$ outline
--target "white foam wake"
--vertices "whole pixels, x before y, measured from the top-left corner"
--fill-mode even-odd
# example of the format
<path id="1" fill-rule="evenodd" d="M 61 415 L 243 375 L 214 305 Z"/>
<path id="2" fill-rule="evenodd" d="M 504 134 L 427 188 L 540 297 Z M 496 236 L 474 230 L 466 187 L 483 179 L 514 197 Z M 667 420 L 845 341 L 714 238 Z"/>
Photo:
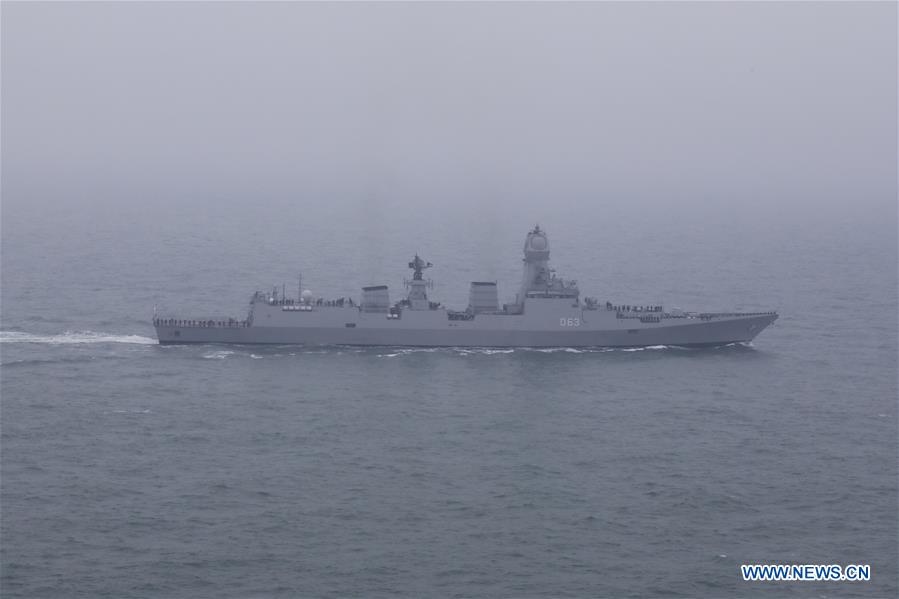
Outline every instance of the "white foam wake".
<path id="1" fill-rule="evenodd" d="M 89 331 L 67 331 L 61 334 L 53 335 L 45 335 L 12 331 L 0 331 L 0 343 L 25 343 L 58 345 L 68 344 L 117 343 L 149 345 L 158 343 L 155 339 L 137 335 L 119 335 Z"/>
<path id="2" fill-rule="evenodd" d="M 660 350 L 669 349 L 670 347 L 666 345 L 656 345 L 652 346 L 648 346 L 629 348 L 622 348 L 621 351 L 628 352 L 640 351 L 651 350 Z"/>

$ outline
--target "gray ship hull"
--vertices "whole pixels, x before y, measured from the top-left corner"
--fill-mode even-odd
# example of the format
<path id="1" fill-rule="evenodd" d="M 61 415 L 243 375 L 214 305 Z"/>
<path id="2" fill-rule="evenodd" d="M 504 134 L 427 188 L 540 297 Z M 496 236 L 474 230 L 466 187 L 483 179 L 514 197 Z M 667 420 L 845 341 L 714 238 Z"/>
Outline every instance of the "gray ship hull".
<path id="1" fill-rule="evenodd" d="M 250 325 L 242 327 L 157 325 L 157 334 L 161 344 L 211 343 L 230 344 L 276 344 L 433 347 L 633 347 L 662 345 L 679 346 L 717 346 L 740 342 L 749 342 L 776 319 L 777 314 L 712 316 L 665 319 L 656 326 L 646 326 L 641 323 L 627 323 L 621 327 L 594 330 L 579 327 L 568 330 L 513 330 L 442 327 L 405 328 L 400 326 L 380 327 L 313 326 L 295 327 Z"/>

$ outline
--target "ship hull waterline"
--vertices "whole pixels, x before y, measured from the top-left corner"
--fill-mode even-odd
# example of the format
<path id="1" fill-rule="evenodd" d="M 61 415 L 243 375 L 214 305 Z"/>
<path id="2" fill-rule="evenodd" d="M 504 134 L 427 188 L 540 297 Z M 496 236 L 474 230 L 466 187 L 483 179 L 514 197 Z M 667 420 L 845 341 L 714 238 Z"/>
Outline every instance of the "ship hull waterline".
<path id="1" fill-rule="evenodd" d="M 599 330 L 583 329 L 553 330 L 490 330 L 441 327 L 427 328 L 405 328 L 394 322 L 381 326 L 342 328 L 328 327 L 270 327 L 253 325 L 241 327 L 219 327 L 156 325 L 160 345 L 197 344 L 401 347 L 487 347 L 491 348 L 620 347 L 676 346 L 685 347 L 711 347 L 750 342 L 778 318 L 775 313 L 698 321 L 694 319 L 687 323 L 651 325 Z"/>

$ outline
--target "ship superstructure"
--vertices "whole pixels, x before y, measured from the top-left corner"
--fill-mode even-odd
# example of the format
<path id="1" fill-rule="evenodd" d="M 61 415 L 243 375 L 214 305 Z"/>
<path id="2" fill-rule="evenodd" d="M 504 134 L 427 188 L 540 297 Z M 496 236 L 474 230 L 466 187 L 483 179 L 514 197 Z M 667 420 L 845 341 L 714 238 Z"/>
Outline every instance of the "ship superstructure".
<path id="1" fill-rule="evenodd" d="M 546 232 L 537 226 L 526 235 L 523 251 L 523 271 L 521 283 L 513 301 L 499 305 L 497 282 L 473 281 L 470 286 L 468 306 L 463 310 L 450 310 L 427 297 L 431 282 L 422 276 L 425 270 L 434 266 L 417 255 L 407 265 L 413 272 L 411 280 L 405 281 L 406 295 L 391 305 L 388 285 L 363 286 L 360 302 L 346 297 L 330 301 L 298 288 L 297 298 L 287 298 L 284 289 L 253 293 L 246 319 L 154 317 L 154 323 L 160 343 L 304 344 L 311 345 L 510 347 L 627 347 L 665 345 L 686 346 L 711 346 L 750 341 L 779 317 L 775 312 L 732 313 L 699 313 L 665 309 L 660 305 L 641 306 L 600 301 L 588 297 L 582 299 L 576 282 L 558 277 L 549 264 L 550 248 Z"/>

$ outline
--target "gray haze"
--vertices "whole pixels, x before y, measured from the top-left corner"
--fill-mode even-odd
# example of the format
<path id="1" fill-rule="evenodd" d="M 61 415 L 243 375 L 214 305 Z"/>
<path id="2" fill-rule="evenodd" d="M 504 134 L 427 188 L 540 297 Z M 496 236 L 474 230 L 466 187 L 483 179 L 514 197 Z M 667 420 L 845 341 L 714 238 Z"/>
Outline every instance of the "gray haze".
<path id="1" fill-rule="evenodd" d="M 897 597 L 897 554 L 897 112 L 896 3 L 232 3 L 2 3 L 2 220 L 0 592 L 4 599 L 45 596 L 130 597 L 462 596 L 467 597 Z M 434 263 L 432 300 L 463 310 L 472 280 L 497 280 L 503 302 L 518 289 L 524 234 L 537 222 L 549 233 L 553 267 L 599 301 L 702 311 L 778 311 L 781 317 L 752 345 L 695 351 L 663 346 L 640 351 L 428 350 L 225 346 L 159 346 L 151 322 L 154 309 L 182 318 L 245 317 L 252 290 L 284 284 L 294 297 L 297 272 L 316 296 L 359 298 L 361 285 L 389 284 L 392 302 L 400 299 L 413 251 Z M 871 583 L 749 584 L 739 578 L 739 563 L 871 563 Z"/>
<path id="2" fill-rule="evenodd" d="M 374 210 L 452 202 L 498 219 L 507 205 L 600 206 L 622 201 L 661 204 L 668 202 L 814 208 L 827 204 L 877 209 L 895 217 L 896 165 L 896 3 L 706 3 L 486 4 L 9 3 L 2 7 L 2 164 L 4 209 L 35 200 L 82 205 L 98 202 L 164 205 L 290 202 L 345 202 Z"/>

